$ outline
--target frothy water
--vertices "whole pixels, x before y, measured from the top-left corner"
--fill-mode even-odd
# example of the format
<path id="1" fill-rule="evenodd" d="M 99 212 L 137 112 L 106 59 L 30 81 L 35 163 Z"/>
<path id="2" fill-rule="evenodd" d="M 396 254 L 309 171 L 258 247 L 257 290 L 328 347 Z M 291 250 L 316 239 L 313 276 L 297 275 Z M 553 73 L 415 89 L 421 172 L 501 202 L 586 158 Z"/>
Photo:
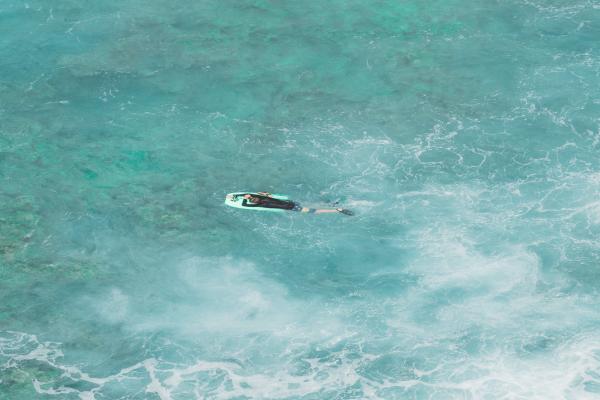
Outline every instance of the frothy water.
<path id="1" fill-rule="evenodd" d="M 45 399 L 594 399 L 600 397 L 600 244 L 600 119 L 600 49 L 597 41 L 600 5 L 592 1 L 477 1 L 377 2 L 167 2 L 74 3 L 6 0 L 0 6 L 0 133 L 0 399 Z M 222 205 L 224 194 L 239 190 L 283 192 L 306 206 L 340 205 L 356 211 L 356 216 L 249 213 Z"/>

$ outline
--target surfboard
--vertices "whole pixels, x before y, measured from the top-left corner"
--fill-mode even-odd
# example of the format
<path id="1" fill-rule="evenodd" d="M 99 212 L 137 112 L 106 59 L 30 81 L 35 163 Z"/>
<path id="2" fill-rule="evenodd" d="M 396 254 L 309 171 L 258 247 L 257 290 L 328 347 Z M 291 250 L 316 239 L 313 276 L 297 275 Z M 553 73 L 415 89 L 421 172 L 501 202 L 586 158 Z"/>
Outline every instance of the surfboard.
<path id="1" fill-rule="evenodd" d="M 244 200 L 243 196 L 247 194 L 254 195 L 259 195 L 258 193 L 248 192 L 234 192 L 226 195 L 225 200 L 225 204 L 231 207 L 238 208 L 246 210 L 265 211 L 272 212 L 284 212 L 289 210 L 275 208 L 255 207 L 246 207 L 242 205 L 243 200 Z M 276 199 L 283 200 L 289 200 L 288 196 L 280 194 L 271 194 L 271 197 Z"/>

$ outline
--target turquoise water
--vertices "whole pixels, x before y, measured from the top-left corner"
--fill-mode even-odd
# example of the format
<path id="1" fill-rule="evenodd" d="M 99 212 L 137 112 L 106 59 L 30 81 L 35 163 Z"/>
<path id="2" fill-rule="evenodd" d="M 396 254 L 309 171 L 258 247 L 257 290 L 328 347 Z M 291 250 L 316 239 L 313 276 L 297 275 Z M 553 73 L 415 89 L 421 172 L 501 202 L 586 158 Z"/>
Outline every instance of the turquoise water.
<path id="1" fill-rule="evenodd" d="M 600 5 L 596 0 L 414 1 L 138 1 L 0 1 L 0 399 L 594 399 L 600 397 Z M 286 194 L 306 205 L 324 205 L 337 200 L 357 216 L 248 213 L 222 205 L 224 194 L 239 190 L 264 190 Z"/>

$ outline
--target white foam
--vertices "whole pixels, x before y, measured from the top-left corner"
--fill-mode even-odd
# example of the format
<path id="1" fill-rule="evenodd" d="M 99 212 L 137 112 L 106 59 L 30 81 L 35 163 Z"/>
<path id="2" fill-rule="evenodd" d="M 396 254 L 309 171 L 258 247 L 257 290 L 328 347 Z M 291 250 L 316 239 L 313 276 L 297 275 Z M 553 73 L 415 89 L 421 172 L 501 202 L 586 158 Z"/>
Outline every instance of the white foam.
<path id="1" fill-rule="evenodd" d="M 129 311 L 129 297 L 122 292 L 119 288 L 111 288 L 108 294 L 106 294 L 103 298 L 91 300 L 96 304 L 95 307 L 103 319 L 111 323 L 117 323 L 125 320 Z"/>
<path id="2" fill-rule="evenodd" d="M 597 335 L 585 335 L 574 339 L 550 352 L 545 352 L 539 355 L 522 356 L 518 353 L 496 352 L 486 355 L 477 360 L 475 366 L 488 372 L 484 375 L 475 379 L 469 379 L 462 381 L 457 385 L 471 393 L 474 398 L 484 398 L 491 395 L 495 398 L 515 399 L 521 398 L 545 400 L 574 399 L 597 399 L 598 394 L 586 390 L 586 384 L 592 382 L 599 383 L 600 361 L 598 354 L 600 347 L 600 341 Z"/>
<path id="3" fill-rule="evenodd" d="M 409 394 L 412 389 L 422 388 L 432 395 L 436 393 L 448 399 L 471 398 L 522 398 L 546 400 L 563 399 L 594 399 L 596 394 L 588 390 L 588 385 L 600 385 L 600 336 L 595 332 L 587 332 L 576 336 L 554 348 L 537 352 L 523 352 L 516 348 L 501 346 L 472 357 L 456 358 L 456 351 L 446 348 L 451 357 L 440 357 L 431 368 L 410 367 L 406 374 L 397 375 L 382 369 L 372 377 L 361 372 L 383 357 L 387 357 L 390 352 L 374 355 L 363 353 L 351 355 L 343 348 L 336 352 L 329 352 L 326 358 L 301 358 L 309 367 L 300 375 L 291 373 L 285 366 L 253 371 L 252 366 L 244 366 L 236 363 L 198 360 L 188 365 L 162 361 L 155 358 L 148 358 L 107 377 L 92 377 L 73 366 L 61 364 L 60 360 L 62 352 L 56 351 L 57 343 L 40 343 L 35 336 L 21 333 L 11 333 L 12 337 L 2 339 L 0 350 L 5 356 L 9 347 L 13 353 L 20 353 L 19 344 L 37 347 L 31 351 L 22 348 L 22 355 L 15 354 L 9 368 L 19 368 L 19 361 L 34 359 L 62 372 L 63 377 L 95 384 L 95 388 L 83 391 L 49 382 L 41 382 L 33 377 L 32 384 L 37 393 L 60 398 L 66 394 L 77 394 L 81 400 L 95 399 L 114 384 L 125 382 L 132 384 L 131 390 L 155 394 L 162 400 L 171 400 L 187 393 L 187 398 L 231 398 L 244 396 L 252 398 L 284 398 L 336 391 L 359 385 L 365 399 L 385 399 L 386 390 L 402 390 Z M 420 349 L 440 347 L 435 332 L 423 332 L 434 340 L 427 343 L 421 340 Z M 327 342 L 328 347 L 347 340 L 349 336 L 339 336 Z M 399 357 L 409 357 L 410 346 L 401 345 Z M 502 338 L 514 343 L 515 335 Z"/>
<path id="4" fill-rule="evenodd" d="M 382 203 L 380 202 L 371 201 L 365 200 L 349 200 L 344 203 L 344 204 L 349 207 L 374 207 Z"/>
<path id="5" fill-rule="evenodd" d="M 318 339 L 326 338 L 342 326 L 336 315 L 332 315 L 321 307 L 315 307 L 308 301 L 291 296 L 285 286 L 259 271 L 252 263 L 227 257 L 188 257 L 165 266 L 164 271 L 157 271 L 156 276 L 148 280 L 146 286 L 136 288 L 136 294 L 125 294 L 123 290 L 114 288 L 96 298 L 87 298 L 87 302 L 96 301 L 95 308 L 102 319 L 110 323 L 119 323 L 124 330 L 137 334 L 143 334 L 147 332 L 166 331 L 179 338 L 195 337 L 201 334 L 235 335 L 239 332 L 246 334 L 268 332 L 276 336 L 286 337 L 293 336 Z M 318 330 L 308 328 L 317 325 L 323 328 Z"/>

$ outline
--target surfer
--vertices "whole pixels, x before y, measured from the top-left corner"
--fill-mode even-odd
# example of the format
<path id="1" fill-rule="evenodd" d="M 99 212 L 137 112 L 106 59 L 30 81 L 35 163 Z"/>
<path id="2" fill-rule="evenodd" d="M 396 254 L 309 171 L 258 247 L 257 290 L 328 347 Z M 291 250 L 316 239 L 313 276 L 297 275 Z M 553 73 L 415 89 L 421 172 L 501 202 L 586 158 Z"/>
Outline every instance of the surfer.
<path id="1" fill-rule="evenodd" d="M 346 215 L 353 215 L 352 211 L 342 208 L 318 209 L 303 207 L 299 204 L 290 200 L 283 200 L 275 198 L 268 192 L 259 192 L 255 194 L 246 194 L 243 196 L 242 205 L 244 207 L 250 207 L 273 208 L 299 212 L 320 214 L 325 213 L 342 213 Z"/>

